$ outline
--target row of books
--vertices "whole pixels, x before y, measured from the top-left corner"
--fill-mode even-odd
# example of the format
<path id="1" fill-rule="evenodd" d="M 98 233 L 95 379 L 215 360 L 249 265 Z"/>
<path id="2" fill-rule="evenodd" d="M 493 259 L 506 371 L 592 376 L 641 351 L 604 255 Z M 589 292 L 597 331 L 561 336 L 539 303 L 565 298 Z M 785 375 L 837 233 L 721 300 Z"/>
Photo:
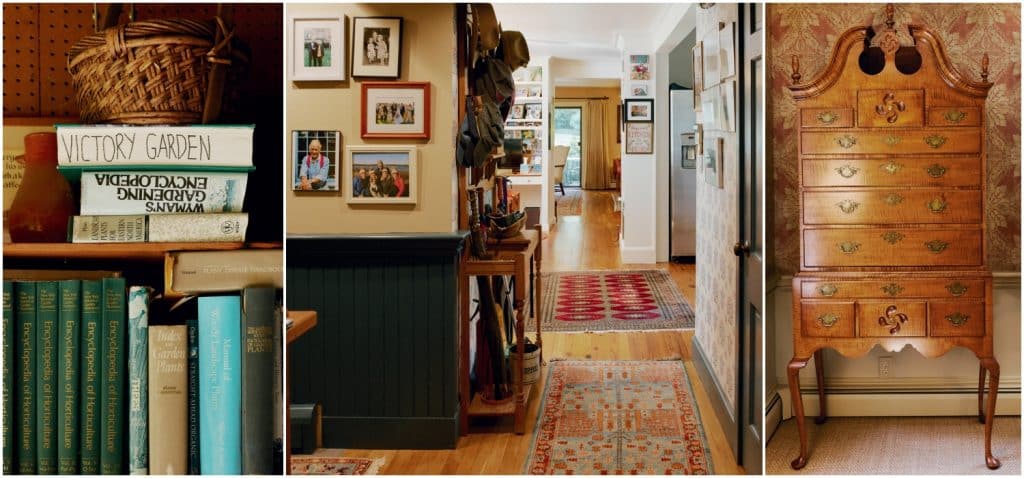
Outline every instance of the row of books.
<path id="1" fill-rule="evenodd" d="M 3 318 L 3 474 L 272 474 L 279 463 L 282 438 L 279 408 L 281 403 L 281 310 L 277 288 L 249 288 L 235 294 L 183 298 L 173 301 L 153 296 L 149 287 L 127 286 L 124 277 L 106 277 L 98 280 L 4 281 Z"/>
<path id="2" fill-rule="evenodd" d="M 248 175 L 253 168 L 253 125 L 196 126 L 158 126 L 57 124 L 58 169 L 71 181 L 79 181 L 81 194 L 80 215 L 69 220 L 68 241 L 80 243 L 115 242 L 243 242 L 249 215 L 242 211 Z"/>

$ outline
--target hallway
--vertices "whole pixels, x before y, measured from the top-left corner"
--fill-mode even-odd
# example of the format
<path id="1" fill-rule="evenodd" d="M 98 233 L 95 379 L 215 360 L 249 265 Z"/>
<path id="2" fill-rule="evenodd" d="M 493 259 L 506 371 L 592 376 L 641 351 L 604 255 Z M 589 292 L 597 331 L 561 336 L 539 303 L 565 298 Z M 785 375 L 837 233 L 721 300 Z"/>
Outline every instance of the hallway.
<path id="1" fill-rule="evenodd" d="M 385 458 L 381 474 L 521 474 L 531 443 L 547 372 L 547 366 L 542 370 L 540 382 L 534 387 L 528 402 L 526 434 L 513 435 L 511 417 L 496 419 L 476 419 L 471 422 L 471 434 L 460 439 L 458 448 L 453 450 L 319 450 L 315 455 L 372 458 Z M 544 359 L 617 360 L 652 360 L 683 359 L 691 382 L 716 474 L 740 474 L 744 471 L 735 464 L 736 460 L 725 438 L 725 434 L 713 411 L 707 392 L 690 360 L 693 330 L 671 331 L 591 333 L 544 333 Z M 582 191 L 582 216 L 559 216 L 556 224 L 543 242 L 544 272 L 609 269 L 666 269 L 688 302 L 694 306 L 696 268 L 691 264 L 622 265 L 619 260 L 618 239 L 619 213 L 612 210 L 615 191 Z"/>

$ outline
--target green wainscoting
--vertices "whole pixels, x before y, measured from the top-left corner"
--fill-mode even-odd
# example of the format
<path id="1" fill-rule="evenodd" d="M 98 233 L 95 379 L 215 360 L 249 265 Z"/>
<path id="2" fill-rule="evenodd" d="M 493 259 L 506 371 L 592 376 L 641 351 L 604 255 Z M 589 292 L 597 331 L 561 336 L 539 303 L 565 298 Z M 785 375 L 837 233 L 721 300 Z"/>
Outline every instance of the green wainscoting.
<path id="1" fill-rule="evenodd" d="M 289 310 L 316 310 L 319 324 L 289 347 L 287 360 L 292 403 L 322 403 L 324 448 L 410 449 L 455 448 L 459 432 L 458 365 L 459 262 L 468 232 L 444 234 L 288 235 L 286 305 Z"/>

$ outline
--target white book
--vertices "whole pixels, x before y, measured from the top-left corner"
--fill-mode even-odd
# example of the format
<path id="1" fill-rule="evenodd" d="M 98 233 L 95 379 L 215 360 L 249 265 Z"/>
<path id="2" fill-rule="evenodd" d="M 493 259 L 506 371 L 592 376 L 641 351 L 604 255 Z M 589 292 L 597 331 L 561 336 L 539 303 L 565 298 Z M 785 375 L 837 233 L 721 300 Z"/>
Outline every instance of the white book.
<path id="1" fill-rule="evenodd" d="M 74 216 L 71 221 L 69 240 L 74 243 L 153 242 L 244 242 L 248 221 L 248 213 L 224 213 L 222 214 L 174 214 L 150 215 Z"/>
<path id="2" fill-rule="evenodd" d="M 56 124 L 57 136 L 58 167 L 67 168 L 116 167 L 251 167 L 253 163 L 253 125 L 138 126 L 134 125 L 98 125 Z"/>
<path id="3" fill-rule="evenodd" d="M 81 215 L 158 214 L 240 212 L 242 208 L 248 176 L 246 172 L 216 172 L 120 171 L 88 170 L 81 173 Z"/>

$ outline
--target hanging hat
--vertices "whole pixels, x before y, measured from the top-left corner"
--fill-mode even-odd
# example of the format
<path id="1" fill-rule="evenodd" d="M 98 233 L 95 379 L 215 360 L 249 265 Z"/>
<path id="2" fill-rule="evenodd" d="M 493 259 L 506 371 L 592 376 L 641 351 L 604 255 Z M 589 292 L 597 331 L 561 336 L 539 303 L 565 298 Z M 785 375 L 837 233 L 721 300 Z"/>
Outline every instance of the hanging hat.
<path id="1" fill-rule="evenodd" d="M 475 71 L 475 90 L 477 94 L 483 96 L 487 102 L 498 103 L 505 101 L 505 99 L 513 95 L 515 88 L 512 72 L 508 65 L 501 61 L 488 58 L 482 58 L 477 64 Z"/>
<path id="2" fill-rule="evenodd" d="M 500 28 L 493 7 L 488 3 L 472 3 L 473 24 L 476 41 L 473 47 L 485 52 L 497 48 L 499 44 L 500 32 Z"/>
<path id="3" fill-rule="evenodd" d="M 476 117 L 477 129 L 479 137 L 474 149 L 472 161 L 474 167 L 481 167 L 497 146 L 503 144 L 504 138 L 504 121 L 501 116 L 497 104 L 487 101 L 483 101 L 482 107 Z"/>
<path id="4" fill-rule="evenodd" d="M 457 143 L 457 162 L 464 167 L 469 167 L 473 166 L 473 158 L 476 146 L 479 141 L 479 133 L 477 129 L 477 123 L 472 96 L 467 96 L 465 104 L 466 110 L 466 114 L 458 132 Z"/>
<path id="5" fill-rule="evenodd" d="M 515 31 L 504 31 L 501 35 L 501 43 L 496 56 L 504 61 L 510 68 L 513 71 L 521 67 L 525 67 L 529 62 L 530 56 L 527 42 L 521 32 Z"/>

